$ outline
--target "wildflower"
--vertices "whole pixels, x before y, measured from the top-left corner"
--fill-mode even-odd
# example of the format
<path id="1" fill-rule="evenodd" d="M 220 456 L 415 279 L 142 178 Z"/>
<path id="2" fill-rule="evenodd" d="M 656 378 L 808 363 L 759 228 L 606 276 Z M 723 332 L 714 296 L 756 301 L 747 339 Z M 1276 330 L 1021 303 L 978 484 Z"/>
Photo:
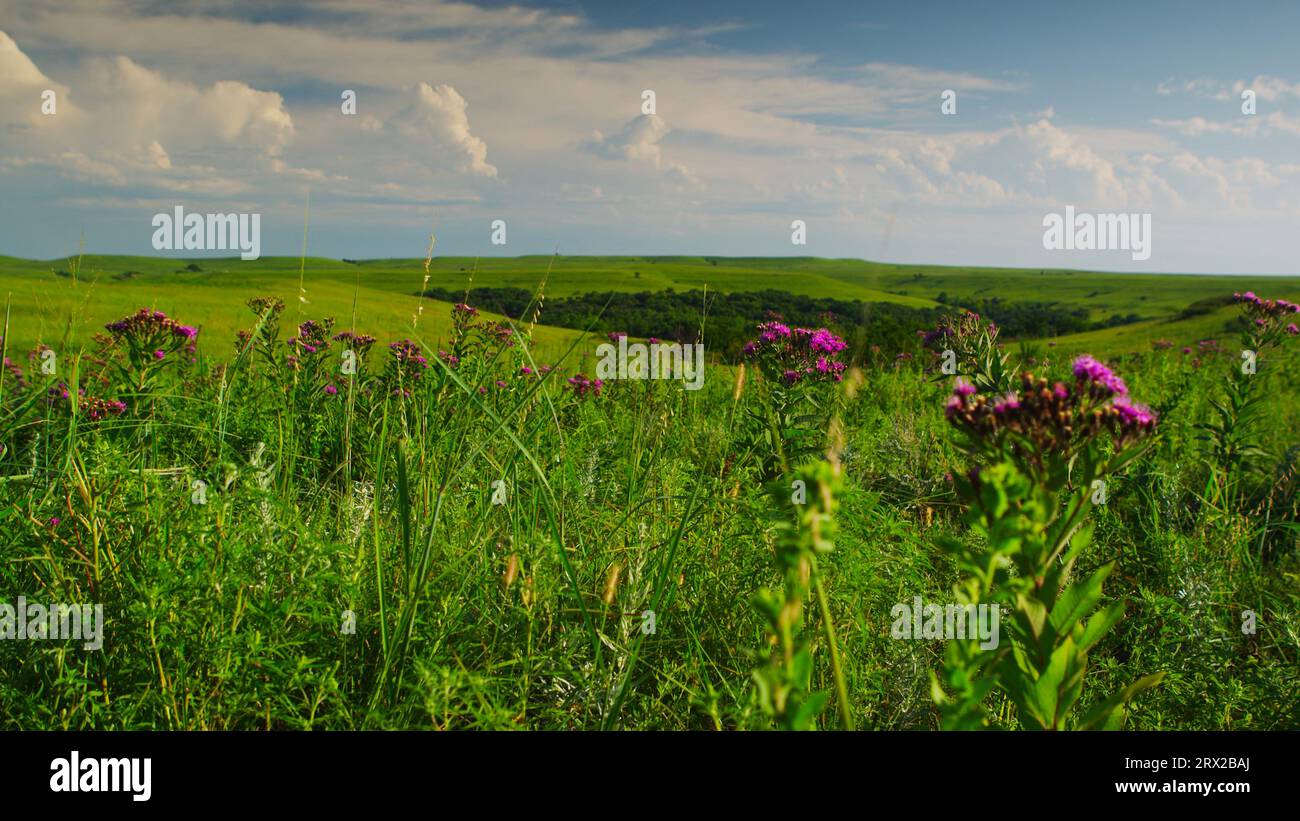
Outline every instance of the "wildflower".
<path id="1" fill-rule="evenodd" d="M 389 344 L 389 348 L 395 359 L 401 365 L 413 364 L 419 366 L 419 370 L 427 369 L 428 364 L 418 344 L 408 339 L 404 339 Z"/>
<path id="2" fill-rule="evenodd" d="M 339 389 L 332 384 L 327 384 L 324 389 L 324 392 L 328 395 L 333 396 L 337 394 Z"/>
<path id="3" fill-rule="evenodd" d="M 807 377 L 840 381 L 847 365 L 837 358 L 847 347 L 847 343 L 827 329 L 792 328 L 777 319 L 758 324 L 758 337 L 744 346 L 743 351 L 746 358 L 756 360 L 767 375 L 791 386 Z"/>
<path id="4" fill-rule="evenodd" d="M 1262 299 L 1250 291 L 1243 294 L 1234 294 L 1234 300 L 1244 305 L 1246 318 L 1251 322 L 1255 331 L 1246 335 L 1245 343 L 1250 349 L 1257 349 L 1280 342 L 1283 335 L 1297 335 L 1297 323 L 1286 321 L 1292 316 L 1300 312 L 1300 305 L 1284 299 Z"/>
<path id="5" fill-rule="evenodd" d="M 1110 396 L 1122 396 L 1127 394 L 1128 390 L 1122 379 L 1117 376 L 1105 365 L 1089 355 L 1084 355 L 1077 358 L 1073 364 L 1073 372 L 1077 380 L 1081 383 L 1090 383 L 1092 387 L 1103 395 Z"/>
<path id="6" fill-rule="evenodd" d="M 514 329 L 505 323 L 497 323 L 486 328 L 487 335 L 499 343 L 506 347 L 513 347 L 514 343 Z"/>
<path id="7" fill-rule="evenodd" d="M 1113 388 L 1124 383 L 1113 372 L 1090 356 L 1077 359 L 1073 369 L 1078 381 L 1074 391 L 1061 381 L 1053 384 L 1028 372 L 1021 374 L 1019 390 L 993 398 L 966 390 L 960 381 L 945 405 L 945 415 L 950 423 L 967 431 L 977 440 L 992 445 L 1010 444 L 1014 451 L 1022 452 L 1026 441 L 1034 447 L 1033 458 L 1038 459 L 1047 454 L 1069 454 L 1088 440 L 1108 430 L 1121 445 L 1148 435 L 1156 425 L 1156 414 L 1148 408 L 1132 402 L 1126 393 Z"/>
<path id="8" fill-rule="evenodd" d="M 584 374 L 577 374 L 567 380 L 568 384 L 572 387 L 575 395 L 580 398 L 587 396 L 589 394 L 599 396 L 604 386 L 603 381 L 599 379 L 591 380 Z"/>
<path id="9" fill-rule="evenodd" d="M 334 334 L 333 340 L 341 343 L 344 348 L 357 354 L 359 360 L 364 360 L 365 356 L 376 341 L 375 337 L 365 334 L 359 334 L 351 330 L 347 330 Z"/>
<path id="10" fill-rule="evenodd" d="M 78 403 L 81 413 L 92 421 L 100 421 L 111 416 L 121 416 L 127 409 L 126 404 L 119 400 L 107 400 L 91 396 L 79 396 Z"/>
<path id="11" fill-rule="evenodd" d="M 169 317 L 163 312 L 141 307 L 137 312 L 105 325 L 113 342 L 121 342 L 127 346 L 132 363 L 138 368 L 142 369 L 165 358 L 168 353 L 177 352 L 195 339 L 198 332 L 193 326 L 182 325 Z"/>

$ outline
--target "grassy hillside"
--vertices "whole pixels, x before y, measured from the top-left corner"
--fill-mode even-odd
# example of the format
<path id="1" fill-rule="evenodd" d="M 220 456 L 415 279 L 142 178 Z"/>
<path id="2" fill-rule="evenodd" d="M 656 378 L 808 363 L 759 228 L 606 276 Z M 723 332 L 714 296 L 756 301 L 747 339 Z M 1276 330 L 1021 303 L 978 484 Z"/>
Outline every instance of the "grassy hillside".
<path id="1" fill-rule="evenodd" d="M 57 375 L 27 365 L 0 373 L 0 602 L 99 603 L 98 648 L 66 636 L 0 641 L 0 727 L 7 729 L 467 729 L 1086 728 L 1111 695 L 1141 684 L 1123 714 L 1104 713 L 1134 729 L 1295 729 L 1300 726 L 1300 400 L 1292 374 L 1300 364 L 1300 338 L 1286 333 L 1195 356 L 1149 349 L 1145 335 L 1174 336 L 1162 319 L 1063 344 L 1114 343 L 1148 348 L 1078 374 L 1063 356 L 1031 364 L 1048 382 L 1007 402 L 1021 388 L 1013 345 L 998 352 L 979 322 L 953 345 L 973 352 L 958 365 L 981 388 L 965 400 L 913 358 L 873 357 L 861 367 L 788 379 L 789 367 L 844 354 L 840 339 L 812 336 L 805 349 L 764 348 L 743 371 L 708 364 L 700 391 L 666 380 L 611 380 L 597 389 L 576 377 L 535 367 L 527 327 L 505 339 L 492 322 L 460 311 L 452 357 L 385 351 L 387 328 L 405 337 L 413 301 L 338 263 L 311 263 L 304 316 L 349 315 L 355 294 L 359 328 L 381 336 L 377 349 L 354 375 L 342 373 L 339 341 L 292 349 L 269 334 L 232 362 L 230 337 L 246 295 L 271 291 L 288 300 L 280 331 L 297 325 L 297 272 L 285 263 L 178 274 L 175 267 L 118 280 L 91 262 L 76 280 L 29 269 L 4 272 L 20 326 L 57 332 L 69 313 L 81 334 L 144 301 L 205 329 L 197 358 L 182 355 L 189 333 L 163 323 L 159 334 L 121 330 L 112 349 L 90 355 L 57 343 Z M 898 607 L 950 605 L 961 594 L 1007 614 L 992 645 L 976 649 L 941 630 L 900 631 Z M 1228 318 L 1217 311 L 1180 322 L 1193 337 Z M 1236 346 L 1260 349 L 1258 374 L 1239 369 Z M 1028 701 L 1018 659 L 1041 674 Z M 1065 656 L 1080 678 L 1068 682 L 1054 660 Z M 1015 561 L 1016 573 L 971 573 Z M 420 327 L 446 329 L 441 308 Z M 1064 708 L 1042 711 L 1038 692 Z M 1148 404 L 1160 419 L 1138 427 Z"/>
<path id="2" fill-rule="evenodd" d="M 84 343 L 107 324 L 145 305 L 184 318 L 201 329 L 200 339 L 208 354 L 223 358 L 231 354 L 236 331 L 247 327 L 253 319 L 244 302 L 253 296 L 270 295 L 285 300 L 288 319 L 334 316 L 339 330 L 351 327 L 354 314 L 357 328 L 386 340 L 416 335 L 432 347 L 449 334 L 451 305 L 427 300 L 416 330 L 411 325 L 421 301 L 410 293 L 419 290 L 421 272 L 401 288 L 393 272 L 369 272 L 339 261 L 310 259 L 301 280 L 306 302 L 299 302 L 299 260 L 280 259 L 245 262 L 238 260 L 167 260 L 154 258 L 88 256 L 79 261 L 33 262 L 0 256 L 0 294 L 10 299 L 10 351 L 24 351 L 39 343 L 69 342 Z M 534 337 L 539 356 L 555 356 L 580 334 L 566 329 L 539 327 Z M 185 270 L 192 261 L 201 271 Z"/>
<path id="3" fill-rule="evenodd" d="M 1235 311 L 1223 307 L 1181 320 L 1178 314 L 1194 302 L 1252 288 L 1290 299 L 1300 299 L 1300 277 L 1281 278 L 1095 273 L 1077 271 L 896 265 L 846 259 L 782 258 L 528 256 L 513 258 L 435 258 L 430 262 L 428 286 L 458 291 L 468 287 L 511 286 L 535 291 L 544 280 L 548 299 L 602 290 L 627 292 L 701 289 L 728 292 L 774 289 L 805 295 L 934 309 L 941 302 L 975 305 L 990 298 L 1009 303 L 1050 303 L 1085 308 L 1094 320 L 1135 313 L 1143 322 L 1059 338 L 1062 349 L 1115 353 L 1146 348 L 1159 338 L 1181 346 L 1209 336 L 1222 336 Z M 291 306 L 289 316 L 314 316 L 333 315 L 344 328 L 355 310 L 366 328 L 385 337 L 406 336 L 418 303 L 413 295 L 426 286 L 423 259 L 385 259 L 354 262 L 317 258 L 266 257 L 251 262 L 232 258 L 190 259 L 89 255 L 81 258 L 35 261 L 0 256 L 0 293 L 12 299 L 10 341 L 19 349 L 65 337 L 82 341 L 106 323 L 142 305 L 186 314 L 202 325 L 209 345 L 232 338 L 236 329 L 247 324 L 243 301 L 261 293 L 278 296 Z M 447 333 L 449 305 L 427 302 L 421 332 L 426 340 L 438 340 Z M 567 329 L 541 328 L 534 340 L 541 356 L 565 348 L 576 334 Z M 300 276 L 307 303 L 297 302 Z"/>

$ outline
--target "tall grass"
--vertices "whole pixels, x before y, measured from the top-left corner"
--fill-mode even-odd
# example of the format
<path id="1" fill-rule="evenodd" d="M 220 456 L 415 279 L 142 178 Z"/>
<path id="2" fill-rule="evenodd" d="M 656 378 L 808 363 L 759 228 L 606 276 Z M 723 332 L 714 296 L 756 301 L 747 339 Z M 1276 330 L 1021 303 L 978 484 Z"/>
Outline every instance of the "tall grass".
<path id="1" fill-rule="evenodd" d="M 117 342 L 58 349 L 59 373 L 47 376 L 5 347 L 23 373 L 0 381 L 0 600 L 103 603 L 107 636 L 101 651 L 85 651 L 77 641 L 0 641 L 0 724 L 12 728 L 566 728 L 937 728 L 941 718 L 928 693 L 944 645 L 890 639 L 889 608 L 916 595 L 943 600 L 960 573 L 938 536 L 969 537 L 950 475 L 968 466 L 943 421 L 946 389 L 910 363 L 863 363 L 862 384 L 816 386 L 820 430 L 805 415 L 789 414 L 777 428 L 816 430 L 824 442 L 832 410 L 840 426 L 833 497 L 834 551 L 818 551 L 806 577 L 796 557 L 793 594 L 809 594 L 789 656 L 752 600 L 757 591 L 790 581 L 773 557 L 808 534 L 766 492 L 772 479 L 798 473 L 773 447 L 792 440 L 769 427 L 771 379 L 711 365 L 703 389 L 693 393 L 670 381 L 616 382 L 581 396 L 566 379 L 589 364 L 590 334 L 543 360 L 532 345 L 533 325 L 468 316 L 409 334 L 426 363 L 401 363 L 381 339 L 353 377 L 340 374 L 341 341 L 291 366 L 278 314 L 262 309 L 240 317 L 252 345 L 200 333 L 194 361 L 170 354 L 143 373 Z M 1114 561 L 1103 604 L 1128 599 L 1128 616 L 1093 648 L 1081 712 L 1146 672 L 1165 672 L 1164 682 L 1132 703 L 1128 727 L 1184 729 L 1298 727 L 1296 667 L 1300 645 L 1294 444 L 1300 441 L 1296 346 L 1278 349 L 1256 376 L 1269 423 L 1256 429 L 1260 454 L 1237 482 L 1242 504 L 1225 513 L 1210 504 L 1214 454 L 1197 436 L 1223 386 L 1228 353 L 1135 352 L 1122 363 L 1131 388 L 1162 411 L 1161 433 L 1151 450 L 1112 479 L 1108 503 L 1093 512 L 1093 543 L 1075 571 L 1082 575 Z M 786 723 L 753 678 L 775 653 L 801 687 L 827 696 Z M 91 419 L 87 397 L 124 400 L 128 411 Z M 1243 610 L 1257 614 L 1257 633 L 1241 632 Z M 196 479 L 207 486 L 206 504 L 191 503 Z M 366 316 L 353 314 L 351 331 L 365 331 Z M 70 399 L 46 400 L 60 382 Z"/>

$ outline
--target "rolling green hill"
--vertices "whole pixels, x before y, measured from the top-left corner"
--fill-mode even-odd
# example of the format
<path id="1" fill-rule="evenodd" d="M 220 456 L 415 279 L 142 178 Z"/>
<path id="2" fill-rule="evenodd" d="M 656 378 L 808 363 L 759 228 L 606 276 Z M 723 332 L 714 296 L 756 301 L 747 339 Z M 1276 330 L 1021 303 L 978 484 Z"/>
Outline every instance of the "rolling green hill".
<path id="1" fill-rule="evenodd" d="M 702 289 L 735 292 L 775 289 L 803 295 L 934 309 L 943 303 L 973 306 L 994 298 L 1005 303 L 1050 303 L 1085 308 L 1093 320 L 1136 314 L 1140 322 L 1060 338 L 1062 348 L 1115 352 L 1149 346 L 1157 338 L 1181 344 L 1221 333 L 1233 310 L 1219 308 L 1181 319 L 1178 315 L 1194 302 L 1248 289 L 1300 300 L 1300 278 L 1099 273 L 1079 271 L 896 265 L 849 259 L 697 257 L 601 257 L 529 256 L 486 258 L 442 257 L 431 260 L 427 285 L 456 291 L 469 287 L 516 287 L 535 291 L 543 281 L 549 299 L 597 291 L 629 292 Z M 245 299 L 269 293 L 285 300 L 294 319 L 300 280 L 306 293 L 300 316 L 336 316 L 340 328 L 348 327 L 355 306 L 358 327 L 387 339 L 408 335 L 425 275 L 422 259 L 382 259 L 355 262 L 317 258 L 266 257 L 251 262 L 233 258 L 173 258 L 87 255 L 81 258 L 39 261 L 0 256 L 0 291 L 11 300 L 11 350 L 70 334 L 85 340 L 105 323 L 142 305 L 154 306 L 204 327 L 210 353 L 246 324 Z M 447 333 L 449 306 L 427 301 L 420 333 L 430 343 Z M 538 340 L 541 350 L 565 347 L 575 331 L 541 327 Z"/>

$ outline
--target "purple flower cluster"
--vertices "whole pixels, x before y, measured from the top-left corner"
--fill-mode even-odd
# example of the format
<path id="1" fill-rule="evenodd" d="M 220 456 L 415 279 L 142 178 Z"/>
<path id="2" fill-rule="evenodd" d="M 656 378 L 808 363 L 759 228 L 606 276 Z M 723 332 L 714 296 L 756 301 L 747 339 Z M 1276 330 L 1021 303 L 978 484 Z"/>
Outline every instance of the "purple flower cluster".
<path id="1" fill-rule="evenodd" d="M 143 347 L 157 349 L 165 339 L 170 338 L 179 342 L 193 340 L 198 332 L 195 328 L 181 324 L 171 319 L 163 312 L 141 307 L 137 312 L 105 326 L 114 339 L 127 341 L 133 345 L 139 343 Z"/>
<path id="2" fill-rule="evenodd" d="M 1120 446 L 1151 434 L 1157 422 L 1156 414 L 1148 408 L 1133 402 L 1123 381 L 1106 366 L 1089 355 L 1076 358 L 1072 369 L 1075 379 L 1073 387 L 1059 381 L 1052 384 L 1027 372 L 1022 374 L 1020 388 L 1000 395 L 980 396 L 973 384 L 959 378 L 946 405 L 945 414 L 951 424 L 986 442 L 1002 442 L 1007 434 L 1012 434 L 1015 442 L 1030 441 L 1039 456 L 1050 453 L 1069 454 L 1082 443 L 1108 430 Z"/>
<path id="3" fill-rule="evenodd" d="M 99 421 L 108 417 L 121 415 L 126 412 L 127 406 L 121 400 L 110 400 L 88 395 L 83 387 L 78 392 L 77 405 L 80 413 L 92 421 Z M 71 393 L 66 383 L 60 382 L 47 390 L 47 404 L 53 407 L 67 401 L 70 405 Z"/>
<path id="4" fill-rule="evenodd" d="M 332 336 L 333 340 L 340 342 L 345 348 L 358 354 L 361 359 L 376 342 L 376 338 L 366 334 L 359 334 L 352 331 L 342 331 Z"/>
<path id="5" fill-rule="evenodd" d="M 605 384 L 599 379 L 591 380 L 585 375 L 580 373 L 567 379 L 568 384 L 571 386 L 575 395 L 580 398 L 586 397 L 589 394 L 599 397 Z"/>
<path id="6" fill-rule="evenodd" d="M 107 400 L 96 397 L 84 397 L 79 403 L 83 412 L 93 421 L 98 421 L 112 415 L 122 415 L 127 409 L 126 404 L 119 400 Z"/>
<path id="7" fill-rule="evenodd" d="M 1288 314 L 1300 314 L 1300 304 L 1290 302 L 1284 299 L 1266 300 L 1259 297 L 1252 291 L 1241 293 L 1234 293 L 1233 298 L 1235 302 L 1247 304 L 1248 308 L 1252 307 L 1265 314 L 1276 316 L 1280 316 Z"/>
<path id="8" fill-rule="evenodd" d="M 841 380 L 847 365 L 837 358 L 848 347 L 845 341 L 827 329 L 792 328 L 780 321 L 774 320 L 758 324 L 758 337 L 744 346 L 744 356 L 756 360 L 764 372 L 787 384 L 794 384 L 803 380 Z"/>
<path id="9" fill-rule="evenodd" d="M 1243 293 L 1233 293 L 1234 301 L 1244 305 L 1247 316 L 1260 331 L 1270 334 L 1279 331 L 1294 336 L 1300 334 L 1300 328 L 1295 321 L 1285 322 L 1300 315 L 1300 305 L 1283 299 L 1262 299 L 1252 292 L 1248 291 Z"/>
<path id="10" fill-rule="evenodd" d="M 428 361 L 419 345 L 408 339 L 403 339 L 392 343 L 388 346 L 396 362 L 403 367 L 413 364 L 418 367 L 415 372 L 422 371 L 428 367 Z"/>
<path id="11" fill-rule="evenodd" d="M 299 354 L 312 355 L 325 351 L 330 345 L 329 337 L 333 324 L 333 318 L 326 318 L 322 323 L 314 320 L 306 320 L 298 326 L 297 336 L 290 338 L 286 343 Z"/>
<path id="12" fill-rule="evenodd" d="M 1127 387 L 1121 378 L 1114 374 L 1111 369 L 1091 356 L 1085 354 L 1075 360 L 1072 367 L 1073 373 L 1080 384 L 1088 387 L 1089 391 L 1099 398 L 1118 396 L 1126 396 L 1128 392 Z"/>

